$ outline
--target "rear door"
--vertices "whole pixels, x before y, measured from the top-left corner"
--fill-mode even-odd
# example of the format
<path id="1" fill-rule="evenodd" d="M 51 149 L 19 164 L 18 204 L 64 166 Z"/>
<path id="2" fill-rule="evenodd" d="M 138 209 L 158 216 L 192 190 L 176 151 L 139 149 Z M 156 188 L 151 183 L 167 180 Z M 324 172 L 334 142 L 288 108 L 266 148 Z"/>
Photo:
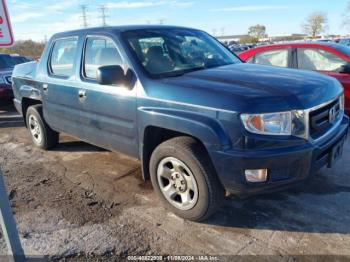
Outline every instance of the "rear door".
<path id="1" fill-rule="evenodd" d="M 80 92 L 85 95 L 79 99 L 82 106 L 82 127 L 84 131 L 84 136 L 86 140 L 94 144 L 112 150 L 116 150 L 134 156 L 138 156 L 137 126 L 136 128 L 136 87 L 130 90 L 124 86 L 110 85 L 99 85 L 96 80 L 97 70 L 100 66 L 111 65 L 119 65 L 123 67 L 126 72 L 128 66 L 123 58 L 115 40 L 108 36 L 100 35 L 88 35 L 85 40 L 81 66 L 80 85 L 81 87 Z"/>
<path id="2" fill-rule="evenodd" d="M 71 37 L 59 38 L 54 41 L 51 48 L 47 64 L 47 68 L 48 74 L 46 80 L 42 83 L 43 95 L 43 107 L 45 120 L 55 130 L 66 132 L 77 137 L 82 138 L 81 118 L 80 116 L 81 108 L 75 71 L 76 69 L 76 62 L 79 57 L 79 40 L 78 36 L 73 36 Z"/>
<path id="3" fill-rule="evenodd" d="M 350 74 L 338 73 L 342 66 L 347 64 L 347 61 L 346 61 L 332 52 L 323 49 L 311 48 L 297 48 L 297 61 L 298 69 L 317 71 L 318 72 L 336 78 L 343 85 L 344 89 L 345 96 L 346 102 L 345 100 L 346 111 L 350 112 Z"/>

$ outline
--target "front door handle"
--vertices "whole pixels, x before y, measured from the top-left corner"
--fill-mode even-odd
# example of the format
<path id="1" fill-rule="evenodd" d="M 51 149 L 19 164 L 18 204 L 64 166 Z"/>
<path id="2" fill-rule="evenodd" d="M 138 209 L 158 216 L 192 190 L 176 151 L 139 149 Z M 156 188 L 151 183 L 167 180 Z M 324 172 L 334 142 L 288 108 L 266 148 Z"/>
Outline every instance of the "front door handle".
<path id="1" fill-rule="evenodd" d="M 48 89 L 48 84 L 43 84 L 43 91 L 47 91 Z"/>
<path id="2" fill-rule="evenodd" d="M 85 98 L 86 96 L 86 91 L 84 90 L 79 90 L 79 98 Z"/>

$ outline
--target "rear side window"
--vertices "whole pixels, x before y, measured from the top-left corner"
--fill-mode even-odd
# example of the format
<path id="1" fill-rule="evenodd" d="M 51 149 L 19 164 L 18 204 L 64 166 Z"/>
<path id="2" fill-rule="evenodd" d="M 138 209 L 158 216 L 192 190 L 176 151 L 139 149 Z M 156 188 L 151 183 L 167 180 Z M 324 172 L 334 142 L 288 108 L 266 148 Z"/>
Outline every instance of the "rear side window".
<path id="1" fill-rule="evenodd" d="M 345 65 L 346 61 L 331 53 L 327 51 L 319 49 L 309 49 L 299 48 L 297 52 L 298 66 L 299 69 L 319 71 L 331 71 L 336 72 L 340 70 L 341 66 Z"/>
<path id="2" fill-rule="evenodd" d="M 51 55 L 50 62 L 50 66 L 51 74 L 59 76 L 69 77 L 74 75 L 74 64 L 77 52 L 78 42 L 78 38 L 66 38 L 64 39 L 60 39 L 55 42 Z"/>
<path id="3" fill-rule="evenodd" d="M 273 66 L 284 67 L 288 67 L 288 59 L 289 49 L 277 49 L 279 50 L 274 50 L 262 52 L 255 55 L 255 63 L 260 64 Z"/>
<path id="4" fill-rule="evenodd" d="M 115 65 L 121 65 L 123 64 L 121 56 L 113 41 L 111 39 L 104 37 L 88 37 L 86 41 L 85 50 L 85 54 L 83 71 L 84 77 L 92 79 L 96 79 L 97 75 L 97 69 L 102 66 Z"/>

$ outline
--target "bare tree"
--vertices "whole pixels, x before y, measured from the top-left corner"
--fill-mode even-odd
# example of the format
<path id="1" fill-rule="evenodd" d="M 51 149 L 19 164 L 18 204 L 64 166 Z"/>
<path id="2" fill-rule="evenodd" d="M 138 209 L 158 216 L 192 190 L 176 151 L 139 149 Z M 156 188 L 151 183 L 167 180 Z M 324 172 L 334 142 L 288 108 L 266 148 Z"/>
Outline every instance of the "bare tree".
<path id="1" fill-rule="evenodd" d="M 319 12 L 314 12 L 308 16 L 305 22 L 302 26 L 305 33 L 306 33 L 313 38 L 317 37 L 320 33 L 324 32 L 327 26 L 327 24 L 328 20 L 326 14 Z"/>
<path id="2" fill-rule="evenodd" d="M 255 37 L 248 35 L 243 35 L 245 36 L 241 36 L 239 40 L 239 43 L 242 44 L 254 44 L 258 43 L 259 39 Z"/>
<path id="3" fill-rule="evenodd" d="M 248 30 L 248 35 L 254 38 L 259 39 L 264 38 L 266 35 L 266 27 L 264 25 L 256 24 L 258 25 L 250 26 Z"/>

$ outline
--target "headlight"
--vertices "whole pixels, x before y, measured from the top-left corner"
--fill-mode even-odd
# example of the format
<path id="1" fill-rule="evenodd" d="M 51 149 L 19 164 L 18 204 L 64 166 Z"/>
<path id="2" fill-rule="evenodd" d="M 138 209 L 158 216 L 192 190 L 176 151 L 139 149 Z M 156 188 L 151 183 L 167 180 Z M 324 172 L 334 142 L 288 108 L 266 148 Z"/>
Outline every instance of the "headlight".
<path id="1" fill-rule="evenodd" d="M 258 134 L 271 135 L 292 135 L 292 112 L 280 112 L 278 113 L 254 114 L 242 114 L 241 119 L 247 131 Z"/>
<path id="2" fill-rule="evenodd" d="M 340 104 L 340 110 L 344 111 L 345 109 L 345 103 L 344 92 L 340 97 L 340 102 L 339 100 Z"/>

